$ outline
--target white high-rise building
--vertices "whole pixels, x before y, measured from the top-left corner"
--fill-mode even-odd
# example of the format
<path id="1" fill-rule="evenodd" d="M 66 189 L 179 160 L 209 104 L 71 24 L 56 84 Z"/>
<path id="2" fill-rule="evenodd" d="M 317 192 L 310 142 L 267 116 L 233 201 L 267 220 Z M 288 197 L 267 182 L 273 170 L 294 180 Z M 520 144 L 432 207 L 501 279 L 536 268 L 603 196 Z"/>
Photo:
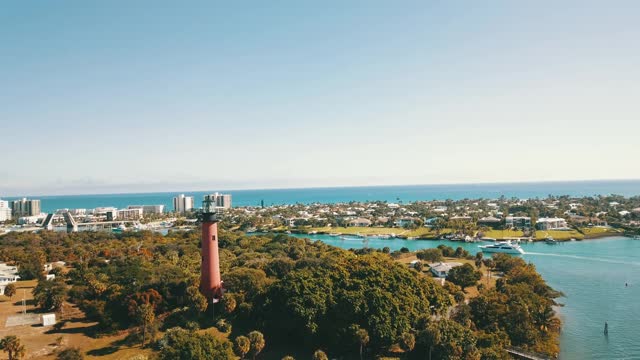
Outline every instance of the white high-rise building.
<path id="1" fill-rule="evenodd" d="M 194 198 L 191 196 L 186 196 L 183 194 L 173 198 L 173 203 L 174 211 L 178 213 L 184 213 L 188 211 L 191 211 L 194 207 Z"/>
<path id="2" fill-rule="evenodd" d="M 227 208 L 231 208 L 232 204 L 232 196 L 229 194 L 221 194 L 217 192 L 216 193 L 209 195 L 209 198 L 215 202 L 216 207 Z"/>
<path id="3" fill-rule="evenodd" d="M 36 216 L 40 215 L 41 210 L 40 205 L 40 200 L 30 200 L 26 198 L 22 198 L 21 200 L 15 200 L 11 202 L 12 215 L 17 218 L 17 217 L 28 216 Z"/>
<path id="4" fill-rule="evenodd" d="M 12 219 L 12 211 L 9 205 L 9 202 L 4 200 L 0 200 L 0 222 L 2 222 L 7 221 Z"/>

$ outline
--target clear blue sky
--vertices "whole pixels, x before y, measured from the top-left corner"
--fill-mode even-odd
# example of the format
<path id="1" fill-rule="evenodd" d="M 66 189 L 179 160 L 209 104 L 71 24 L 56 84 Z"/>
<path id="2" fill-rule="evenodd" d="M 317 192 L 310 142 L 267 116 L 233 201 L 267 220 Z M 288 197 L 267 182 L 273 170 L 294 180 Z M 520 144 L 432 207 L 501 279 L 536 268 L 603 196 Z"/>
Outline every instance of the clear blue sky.
<path id="1" fill-rule="evenodd" d="M 410 2 L 346 1 L 173 2 L 165 1 L 59 1 L 7 1 L 0 4 L 0 138 L 3 150 L 0 165 L 0 195 L 319 186 L 452 183 L 589 179 L 640 178 L 640 1 L 420 1 Z"/>

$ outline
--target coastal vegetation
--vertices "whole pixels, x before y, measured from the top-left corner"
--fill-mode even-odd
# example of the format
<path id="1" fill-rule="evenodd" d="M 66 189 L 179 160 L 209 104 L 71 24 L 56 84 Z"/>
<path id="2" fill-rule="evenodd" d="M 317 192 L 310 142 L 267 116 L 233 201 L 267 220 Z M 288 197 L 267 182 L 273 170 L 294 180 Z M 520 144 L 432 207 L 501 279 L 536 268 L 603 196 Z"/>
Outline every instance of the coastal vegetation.
<path id="1" fill-rule="evenodd" d="M 332 234 L 370 236 L 392 236 L 415 239 L 428 239 L 482 237 L 501 239 L 529 237 L 536 241 L 551 237 L 560 241 L 579 240 L 624 234 L 640 234 L 640 197 L 625 197 L 612 195 L 576 198 L 565 196 L 553 196 L 543 199 L 524 199 L 510 198 L 419 201 L 408 203 L 392 203 L 380 201 L 331 204 L 306 204 L 278 205 L 264 208 L 246 207 L 231 210 L 225 214 L 225 222 L 230 229 L 282 233 L 288 232 L 306 234 Z M 567 223 L 551 227 L 539 226 L 538 221 L 545 218 L 560 219 Z M 522 223 L 507 222 L 510 217 L 527 219 Z"/>
<path id="2" fill-rule="evenodd" d="M 557 353 L 559 323 L 552 309 L 558 294 L 548 287 L 532 266 L 519 259 L 499 256 L 490 263 L 501 276 L 494 287 L 477 286 L 481 290 L 472 297 L 458 296 L 465 288 L 478 282 L 477 270 L 467 262 L 445 287 L 437 283 L 427 273 L 410 268 L 395 258 L 408 252 L 393 253 L 369 249 L 347 251 L 316 242 L 282 235 L 246 236 L 240 232 L 220 231 L 221 268 L 226 290 L 223 300 L 213 310 L 198 290 L 200 263 L 198 232 L 175 232 L 165 236 L 150 232 L 126 232 L 119 234 L 82 232 L 69 234 L 42 231 L 38 233 L 9 233 L 1 238 L 0 260 L 14 263 L 21 267 L 40 269 L 45 261 L 65 261 L 68 267 L 56 271 L 56 280 L 45 280 L 38 274 L 37 304 L 44 311 L 56 311 L 72 306 L 81 309 L 87 320 L 97 322 L 88 335 L 101 336 L 125 331 L 130 334 L 125 341 L 153 352 L 161 359 L 203 359 L 204 353 L 216 353 L 216 359 L 256 358 L 280 359 L 288 355 L 308 359 L 319 349 L 329 357 L 366 358 L 401 355 L 406 358 L 428 358 L 507 359 L 505 349 L 511 346 L 552 354 Z M 454 256 L 473 262 L 475 257 L 463 250 L 444 246 L 436 250 L 443 256 Z M 438 260 L 438 255 L 424 250 L 420 256 Z M 64 320 L 54 331 L 65 332 Z"/>
<path id="3" fill-rule="evenodd" d="M 407 229 L 388 227 L 340 227 L 334 228 L 324 227 L 322 228 L 310 228 L 296 232 L 311 233 L 318 233 L 323 234 L 334 233 L 342 235 L 359 235 L 364 236 L 387 235 L 393 235 L 403 238 L 434 239 L 441 239 L 448 235 L 458 234 L 458 230 L 453 228 L 442 228 L 437 231 L 429 228 Z M 552 237 L 557 240 L 563 241 L 573 239 L 580 240 L 599 237 L 621 235 L 623 231 L 607 227 L 576 227 L 576 228 L 565 230 L 539 230 L 535 232 L 534 240 L 543 240 L 548 237 Z M 530 236 L 521 230 L 509 229 L 484 229 L 474 227 L 470 233 L 473 236 L 477 236 L 497 239 L 522 238 Z M 288 228 L 278 228 L 274 232 L 284 232 Z"/>

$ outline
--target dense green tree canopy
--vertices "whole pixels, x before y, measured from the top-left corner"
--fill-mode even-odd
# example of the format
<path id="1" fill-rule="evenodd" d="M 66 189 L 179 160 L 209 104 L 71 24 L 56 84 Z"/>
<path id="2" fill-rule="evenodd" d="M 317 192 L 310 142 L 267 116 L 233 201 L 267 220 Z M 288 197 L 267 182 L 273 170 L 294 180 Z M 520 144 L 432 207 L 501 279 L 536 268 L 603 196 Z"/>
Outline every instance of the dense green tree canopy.
<path id="1" fill-rule="evenodd" d="M 368 331 L 372 347 L 385 347 L 399 341 L 403 333 L 408 332 L 421 315 L 444 312 L 452 302 L 447 293 L 430 279 L 424 277 L 391 260 L 388 256 L 377 253 L 357 257 L 346 252 L 338 256 L 310 266 L 302 266 L 272 285 L 266 295 L 265 304 L 262 310 L 266 322 L 273 333 L 281 334 L 288 338 L 303 340 L 309 337 L 315 337 L 318 343 L 324 342 L 328 345 L 347 348 L 345 341 L 350 325 L 355 324 Z"/>
<path id="2" fill-rule="evenodd" d="M 39 280 L 37 286 L 34 288 L 33 293 L 34 299 L 40 308 L 45 311 L 53 310 L 58 311 L 60 310 L 66 297 L 66 291 L 67 293 L 66 285 L 62 279 L 58 278 L 53 280 Z"/>
<path id="3" fill-rule="evenodd" d="M 479 271 L 475 270 L 472 265 L 466 263 L 462 265 L 452 268 L 447 275 L 446 279 L 454 284 L 461 286 L 463 290 L 467 287 L 475 285 L 477 281 L 481 279 L 482 275 Z"/>
<path id="4" fill-rule="evenodd" d="M 219 360 L 233 360 L 235 359 L 230 342 L 221 342 L 209 334 L 200 334 L 177 328 L 168 330 L 160 342 L 161 350 L 160 349 L 159 360 L 172 360 L 179 359 L 202 360 L 214 359 Z"/>
<path id="5" fill-rule="evenodd" d="M 117 235 L 91 232 L 63 234 L 44 231 L 39 233 L 8 233 L 0 243 L 0 260 L 22 264 L 62 260 L 71 267 L 69 273 L 52 281 L 41 281 L 35 291 L 36 299 L 43 308 L 54 309 L 66 297 L 99 324 L 95 330 L 106 332 L 129 329 L 153 336 L 159 321 L 164 324 L 165 336 L 152 345 L 160 359 L 204 359 L 216 355 L 215 359 L 233 359 L 232 342 L 186 330 L 217 326 L 247 334 L 236 338 L 235 347 L 238 355 L 278 358 L 293 353 L 311 356 L 316 349 L 323 349 L 334 356 L 346 358 L 370 358 L 404 350 L 404 357 L 426 359 L 430 349 L 434 359 L 476 358 L 505 359 L 504 346 L 518 346 L 552 354 L 557 351 L 558 321 L 553 310 L 558 293 L 549 287 L 531 265 L 508 256 L 496 256 L 491 265 L 503 275 L 494 288 L 480 289 L 480 295 L 453 308 L 452 294 L 464 301 L 460 287 L 449 282 L 442 287 L 425 274 L 414 271 L 393 259 L 401 253 L 390 254 L 373 249 L 343 250 L 318 242 L 285 236 L 246 236 L 238 232 L 220 231 L 220 258 L 225 294 L 212 319 L 211 306 L 199 292 L 200 256 L 198 232 L 176 232 L 163 236 L 149 232 L 126 232 Z M 429 253 L 451 256 L 470 257 L 466 252 L 444 246 Z M 472 271 L 455 275 L 467 275 L 473 280 L 475 269 L 469 265 Z"/>
<path id="6" fill-rule="evenodd" d="M 436 248 L 434 249 L 427 249 L 421 250 L 416 253 L 417 258 L 421 260 L 423 260 L 430 263 L 441 262 L 443 259 L 443 255 L 441 249 Z"/>
<path id="7" fill-rule="evenodd" d="M 469 304 L 473 322 L 478 329 L 489 332 L 503 331 L 513 345 L 555 355 L 558 351 L 557 334 L 560 327 L 559 321 L 555 316 L 552 306 L 556 305 L 555 298 L 562 295 L 549 287 L 535 270 L 533 264 L 526 264 L 521 258 L 509 257 L 504 255 L 494 257 L 496 268 L 505 272 L 503 277 L 498 280 L 495 289 L 485 291 L 479 296 L 471 300 Z"/>
<path id="8" fill-rule="evenodd" d="M 432 323 L 418 333 L 418 341 L 421 346 L 420 352 L 428 354 L 430 353 L 433 359 L 453 360 L 456 359 L 480 359 L 480 353 L 477 347 L 477 340 L 471 330 L 462 326 L 454 321 L 443 319 Z"/>

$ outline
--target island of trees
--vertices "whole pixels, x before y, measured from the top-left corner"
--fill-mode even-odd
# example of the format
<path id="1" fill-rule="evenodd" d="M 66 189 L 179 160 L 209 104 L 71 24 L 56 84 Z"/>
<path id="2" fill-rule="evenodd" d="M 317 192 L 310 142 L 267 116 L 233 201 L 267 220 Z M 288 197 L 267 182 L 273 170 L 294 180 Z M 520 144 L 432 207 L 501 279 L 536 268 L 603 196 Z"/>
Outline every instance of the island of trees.
<path id="1" fill-rule="evenodd" d="M 247 236 L 239 231 L 220 231 L 221 270 L 226 291 L 222 301 L 213 307 L 198 291 L 200 266 L 199 235 L 196 231 L 172 232 L 165 236 L 146 231 L 117 234 L 85 232 L 71 234 L 43 231 L 38 233 L 10 233 L 0 238 L 0 260 L 18 265 L 22 279 L 38 279 L 33 296 L 39 308 L 47 313 L 73 307 L 82 311 L 87 320 L 98 322 L 89 335 L 97 337 L 124 331 L 128 333 L 127 341 L 140 347 L 147 356 L 163 359 L 374 359 L 383 357 L 409 359 L 509 359 L 507 349 L 515 348 L 552 355 L 557 354 L 560 325 L 553 309 L 560 294 L 549 287 L 533 266 L 516 257 L 501 255 L 458 267 L 444 287 L 425 274 L 396 261 L 397 253 L 373 249 L 344 250 L 317 242 L 283 235 Z M 477 266 L 490 266 L 500 277 L 493 287 L 480 287 L 478 295 L 470 298 L 459 294 L 478 282 Z M 26 352 L 19 338 L 3 339 L 0 346 L 17 359 Z M 66 267 L 54 269 L 55 280 L 44 280 L 43 263 L 53 261 L 66 261 Z M 66 349 L 58 354 L 58 358 L 80 358 L 90 349 Z M 442 248 L 419 255 L 430 259 L 447 250 Z M 62 320 L 52 331 L 64 332 L 66 324 Z"/>

